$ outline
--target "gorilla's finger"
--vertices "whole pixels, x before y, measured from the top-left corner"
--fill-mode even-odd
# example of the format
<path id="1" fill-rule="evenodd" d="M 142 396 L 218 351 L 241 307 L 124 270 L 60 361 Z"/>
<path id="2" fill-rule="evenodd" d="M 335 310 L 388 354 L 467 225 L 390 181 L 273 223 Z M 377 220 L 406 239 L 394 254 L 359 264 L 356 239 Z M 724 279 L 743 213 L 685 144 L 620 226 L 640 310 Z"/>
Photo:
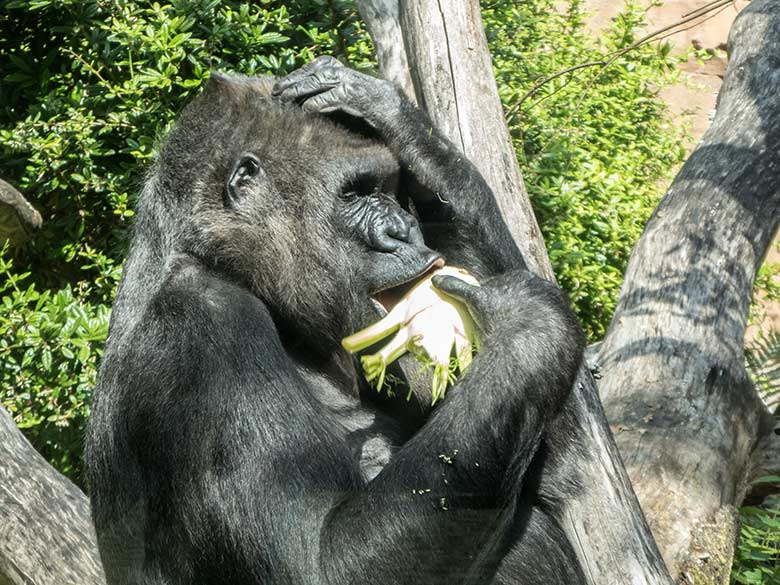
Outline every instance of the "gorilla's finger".
<path id="1" fill-rule="evenodd" d="M 271 92 L 275 96 L 279 95 L 291 86 L 297 84 L 313 72 L 326 68 L 345 68 L 335 57 L 327 56 L 321 56 L 306 64 L 276 82 Z"/>
<path id="2" fill-rule="evenodd" d="M 333 67 L 346 68 L 339 60 L 334 57 L 330 55 L 322 55 L 312 60 L 308 65 L 313 69 L 324 67 Z"/>
<path id="3" fill-rule="evenodd" d="M 291 101 L 319 94 L 332 89 L 339 84 L 339 80 L 328 80 L 319 75 L 311 75 L 288 87 L 276 95 L 283 100 Z"/>
<path id="4" fill-rule="evenodd" d="M 339 92 L 340 87 L 318 94 L 307 99 L 301 106 L 303 110 L 307 112 L 324 113 L 330 113 L 338 110 L 355 117 L 362 117 L 362 113 L 349 106 L 340 95 L 343 92 Z"/>
<path id="5" fill-rule="evenodd" d="M 492 328 L 492 316 L 497 312 L 491 305 L 491 299 L 481 287 L 472 285 L 454 276 L 437 275 L 432 277 L 432 284 L 442 292 L 464 302 L 478 328 L 484 333 L 489 332 Z"/>

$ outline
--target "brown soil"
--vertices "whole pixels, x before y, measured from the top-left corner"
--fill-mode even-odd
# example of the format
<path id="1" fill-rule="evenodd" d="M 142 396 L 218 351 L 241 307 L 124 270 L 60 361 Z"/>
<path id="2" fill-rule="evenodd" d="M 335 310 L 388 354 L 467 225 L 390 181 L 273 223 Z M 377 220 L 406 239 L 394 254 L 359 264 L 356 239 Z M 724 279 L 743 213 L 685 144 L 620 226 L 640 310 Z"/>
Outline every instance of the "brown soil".
<path id="1" fill-rule="evenodd" d="M 691 27 L 669 37 L 678 54 L 692 46 L 698 49 L 704 49 L 714 56 L 704 63 L 692 59 L 682 65 L 683 75 L 679 83 L 662 91 L 661 95 L 669 107 L 670 113 L 678 122 L 688 125 L 693 139 L 692 146 L 698 142 L 710 124 L 727 62 L 726 53 L 728 33 L 736 15 L 750 2 L 744 0 L 737 0 L 704 20 L 693 21 L 684 26 Z M 647 13 L 647 32 L 655 31 L 679 21 L 686 15 L 708 4 L 708 0 L 667 0 L 660 6 L 652 6 Z M 595 33 L 610 25 L 610 21 L 622 10 L 622 3 L 614 0 L 588 0 L 586 4 L 590 17 L 589 28 Z M 780 303 L 764 303 L 760 304 L 763 316 L 759 323 L 750 326 L 746 334 L 746 342 L 752 341 L 760 330 L 780 329 Z M 780 262 L 777 242 L 770 250 L 767 258 L 767 262 Z M 651 5 L 651 1 L 643 0 L 645 6 Z"/>

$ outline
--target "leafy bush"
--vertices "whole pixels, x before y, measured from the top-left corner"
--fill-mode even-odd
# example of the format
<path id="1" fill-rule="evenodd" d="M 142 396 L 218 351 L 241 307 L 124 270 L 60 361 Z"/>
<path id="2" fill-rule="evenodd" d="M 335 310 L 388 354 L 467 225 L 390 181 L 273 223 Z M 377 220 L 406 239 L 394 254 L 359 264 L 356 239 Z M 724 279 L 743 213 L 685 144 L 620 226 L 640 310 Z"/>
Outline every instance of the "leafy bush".
<path id="1" fill-rule="evenodd" d="M 3 334 L 0 338 L 0 379 L 4 383 L 3 402 L 16 419 L 19 426 L 35 439 L 36 448 L 59 469 L 68 472 L 78 468 L 81 449 L 82 434 L 88 412 L 88 404 L 95 381 L 96 367 L 108 329 L 109 305 L 119 270 L 99 253 L 94 255 L 102 263 L 102 274 L 94 282 L 80 281 L 75 288 L 68 283 L 62 289 L 38 291 L 34 283 L 24 286 L 30 279 L 30 273 L 14 273 L 12 260 L 0 258 L 0 295 L 2 299 L 2 314 L 0 318 Z M 99 302 L 84 301 L 90 297 L 98 298 Z"/>
<path id="2" fill-rule="evenodd" d="M 518 101 L 539 81 L 558 72 L 583 63 L 600 61 L 635 42 L 639 28 L 643 25 L 644 9 L 630 2 L 605 34 L 596 39 L 587 31 L 581 0 L 572 0 L 564 13 L 556 0 L 538 0 L 522 3 L 498 2 L 484 13 L 502 100 L 512 114 L 509 123 L 527 187 L 559 284 L 568 294 L 591 340 L 601 339 L 613 314 L 627 259 L 675 166 L 685 158 L 682 136 L 665 116 L 665 109 L 657 94 L 660 88 L 676 78 L 670 44 L 645 45 L 625 54 L 604 70 L 599 67 L 581 69 L 548 83 L 517 108 Z"/>
<path id="3" fill-rule="evenodd" d="M 109 305 L 119 277 L 134 197 L 154 147 L 185 103 L 196 93 L 210 70 L 238 71 L 247 74 L 284 74 L 320 54 L 333 54 L 360 68 L 372 68 L 372 46 L 351 2 L 339 0 L 263 0 L 253 3 L 225 0 L 177 0 L 167 3 L 132 0 L 6 0 L 0 19 L 0 176 L 19 187 L 44 214 L 44 228 L 25 249 L 3 255 L 0 280 L 0 399 L 32 442 L 62 471 L 78 481 L 80 444 L 107 324 Z M 673 64 L 665 47 L 645 47 L 620 58 L 588 88 L 587 81 L 597 70 L 585 70 L 550 83 L 511 115 L 511 127 L 523 170 L 558 276 L 593 339 L 602 335 L 611 315 L 627 257 L 661 191 L 659 183 L 683 154 L 675 132 L 663 121 L 663 109 L 655 95 Z M 567 12 L 557 11 L 555 0 L 485 0 L 483 9 L 502 98 L 509 111 L 537 80 L 568 66 L 600 58 L 602 53 L 631 44 L 642 13 L 633 8 L 618 20 L 614 31 L 596 41 L 586 34 L 579 0 L 572 1 Z"/>
<path id="4" fill-rule="evenodd" d="M 740 509 L 741 530 L 731 574 L 731 582 L 746 585 L 775 585 L 780 583 L 780 496 L 769 496 L 760 506 L 746 506 Z M 746 368 L 757 390 L 768 404 L 776 404 L 780 391 L 780 331 L 772 330 L 760 333 L 745 349 Z M 770 265 L 763 278 L 757 278 L 756 285 L 763 285 L 761 290 L 766 290 L 768 298 L 776 299 L 777 285 L 772 282 L 772 271 L 776 272 L 777 268 Z M 780 483 L 780 476 L 767 476 L 755 480 L 752 484 L 771 489 Z"/>
<path id="5" fill-rule="evenodd" d="M 740 511 L 741 529 L 740 538 L 737 545 L 731 577 L 733 583 L 748 585 L 777 585 L 780 581 L 780 502 L 776 497 L 767 501 L 763 507 L 743 507 Z M 777 483 L 780 478 L 769 478 L 773 483 Z"/>

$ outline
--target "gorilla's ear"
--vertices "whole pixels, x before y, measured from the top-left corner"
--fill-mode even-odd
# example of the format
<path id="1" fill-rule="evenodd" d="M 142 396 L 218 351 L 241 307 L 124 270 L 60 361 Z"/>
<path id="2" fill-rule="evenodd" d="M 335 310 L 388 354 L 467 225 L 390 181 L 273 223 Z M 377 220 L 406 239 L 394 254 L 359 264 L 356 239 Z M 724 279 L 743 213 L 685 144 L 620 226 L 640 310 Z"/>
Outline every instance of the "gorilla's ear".
<path id="1" fill-rule="evenodd" d="M 239 156 L 231 171 L 226 183 L 225 192 L 225 205 L 231 207 L 237 207 L 250 193 L 256 193 L 265 180 L 266 176 L 265 172 L 258 157 L 249 151 Z"/>

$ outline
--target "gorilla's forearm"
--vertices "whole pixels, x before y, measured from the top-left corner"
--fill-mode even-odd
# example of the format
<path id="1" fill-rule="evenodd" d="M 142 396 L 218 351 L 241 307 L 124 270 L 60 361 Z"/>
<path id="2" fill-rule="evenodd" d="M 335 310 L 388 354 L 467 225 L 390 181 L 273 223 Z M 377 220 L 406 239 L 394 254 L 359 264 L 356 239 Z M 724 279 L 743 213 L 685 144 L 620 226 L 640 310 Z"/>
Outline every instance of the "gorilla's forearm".
<path id="1" fill-rule="evenodd" d="M 330 514 L 323 546 L 323 559 L 336 558 L 327 549 L 342 550 L 360 542 L 348 559 L 341 558 L 338 565 L 329 567 L 331 583 L 353 583 L 363 567 L 371 565 L 394 583 L 435 583 L 435 574 L 445 566 L 450 574 L 470 575 L 474 582 L 484 583 L 489 579 L 493 564 L 486 558 L 475 564 L 475 557 L 515 513 L 514 505 L 520 495 L 524 477 L 549 423 L 556 418 L 572 387 L 584 346 L 584 339 L 575 318 L 556 287 L 524 271 L 497 277 L 477 288 L 487 310 L 500 315 L 490 315 L 482 352 L 425 426 L 412 437 L 362 493 L 355 494 Z M 420 556 L 420 542 L 426 542 L 425 554 Z M 395 556 L 377 554 L 392 550 Z"/>
<path id="2" fill-rule="evenodd" d="M 386 98 L 371 121 L 400 160 L 410 196 L 423 224 L 426 240 L 431 247 L 444 253 L 450 263 L 466 267 L 483 277 L 517 268 L 526 268 L 525 263 L 500 213 L 492 191 L 474 165 L 432 123 L 427 115 L 414 105 L 401 93 L 393 88 L 385 93 Z"/>

